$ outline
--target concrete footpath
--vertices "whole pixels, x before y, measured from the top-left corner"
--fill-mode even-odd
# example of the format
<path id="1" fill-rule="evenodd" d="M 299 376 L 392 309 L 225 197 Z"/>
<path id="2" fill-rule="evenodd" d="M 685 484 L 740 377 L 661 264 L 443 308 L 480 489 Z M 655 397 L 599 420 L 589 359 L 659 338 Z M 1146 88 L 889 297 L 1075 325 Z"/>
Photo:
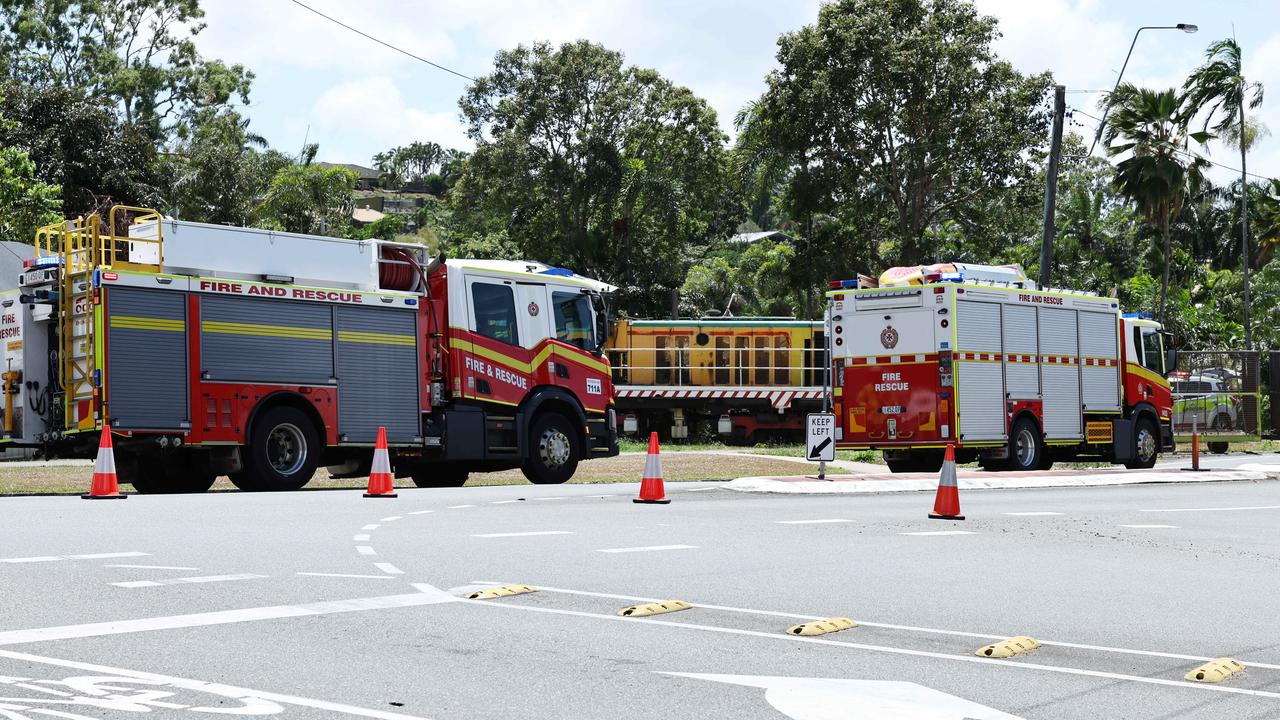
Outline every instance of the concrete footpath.
<path id="1" fill-rule="evenodd" d="M 1040 471 L 1021 473 L 961 470 L 956 474 L 960 490 L 1106 486 L 1157 483 L 1196 483 L 1205 482 L 1262 481 L 1280 477 L 1280 465 L 1254 464 L 1235 469 L 1214 469 L 1194 472 L 1173 468 L 1155 468 L 1148 470 L 1135 470 L 1107 468 L 1080 470 Z M 827 475 L 825 480 L 818 480 L 815 474 L 803 476 L 766 476 L 737 478 L 722 487 L 743 492 L 793 494 L 852 494 L 927 491 L 936 490 L 938 473 L 881 473 Z"/>

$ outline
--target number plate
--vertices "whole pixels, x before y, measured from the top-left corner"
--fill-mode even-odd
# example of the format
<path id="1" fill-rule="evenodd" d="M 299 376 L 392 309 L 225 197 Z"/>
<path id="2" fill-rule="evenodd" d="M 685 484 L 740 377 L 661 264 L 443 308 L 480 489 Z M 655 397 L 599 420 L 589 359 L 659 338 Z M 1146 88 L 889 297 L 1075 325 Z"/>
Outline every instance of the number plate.
<path id="1" fill-rule="evenodd" d="M 892 415 L 901 414 L 904 412 L 904 408 L 901 406 L 883 406 L 880 408 L 880 412 L 885 415 Z"/>

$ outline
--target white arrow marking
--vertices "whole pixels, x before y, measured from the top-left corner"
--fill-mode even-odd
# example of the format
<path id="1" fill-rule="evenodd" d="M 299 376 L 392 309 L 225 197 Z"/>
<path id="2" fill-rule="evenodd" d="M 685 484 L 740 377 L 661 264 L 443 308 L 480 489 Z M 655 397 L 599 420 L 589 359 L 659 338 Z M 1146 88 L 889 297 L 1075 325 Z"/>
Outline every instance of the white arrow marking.
<path id="1" fill-rule="evenodd" d="M 766 689 L 765 698 L 774 709 L 795 720 L 1022 720 L 1016 716 L 955 696 L 910 682 L 865 680 L 680 673 L 661 673 L 676 676 Z"/>

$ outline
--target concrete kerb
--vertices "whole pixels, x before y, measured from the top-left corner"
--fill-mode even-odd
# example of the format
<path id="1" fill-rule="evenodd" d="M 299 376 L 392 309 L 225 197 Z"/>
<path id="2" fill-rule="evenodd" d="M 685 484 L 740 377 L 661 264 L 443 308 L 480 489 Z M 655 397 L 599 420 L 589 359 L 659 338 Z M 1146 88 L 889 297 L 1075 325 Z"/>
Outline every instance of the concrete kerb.
<path id="1" fill-rule="evenodd" d="M 1280 478 L 1280 465 L 1259 465 L 1256 469 L 1248 467 L 1230 470 L 1214 470 L 1198 473 L 1182 473 L 1175 469 L 1138 471 L 1105 469 L 1093 472 L 1040 472 L 1027 474 L 962 472 L 958 478 L 959 490 L 1085 487 L 1167 483 L 1260 481 Z M 826 482 L 803 476 L 741 477 L 727 483 L 722 487 L 741 492 L 792 494 L 855 494 L 936 491 L 938 480 L 933 474 L 911 473 L 893 477 L 858 475 L 829 475 Z"/>

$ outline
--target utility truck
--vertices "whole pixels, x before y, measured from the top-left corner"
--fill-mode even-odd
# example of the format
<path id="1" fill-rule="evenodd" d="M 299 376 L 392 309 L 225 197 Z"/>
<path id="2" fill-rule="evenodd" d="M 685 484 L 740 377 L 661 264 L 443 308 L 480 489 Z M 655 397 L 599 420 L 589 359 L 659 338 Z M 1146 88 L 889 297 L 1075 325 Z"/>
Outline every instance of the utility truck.
<path id="1" fill-rule="evenodd" d="M 1050 468 L 1055 460 L 1084 459 L 1121 463 L 1131 468 L 1151 468 L 1160 452 L 1173 450 L 1171 392 L 1165 376 L 1176 364 L 1176 351 L 1166 349 L 1162 327 L 1146 314 L 1122 314 L 1117 299 L 1035 286 L 1018 267 L 950 263 L 890 269 L 879 277 L 830 282 L 828 298 L 838 448 L 880 450 L 893 472 L 937 471 L 947 445 L 954 446 L 958 462 L 977 461 L 987 469 L 1029 470 Z"/>
<path id="2" fill-rule="evenodd" d="M 142 208 L 113 207 L 109 212 L 42 228 L 18 289 L 0 294 L 0 334 L 3 338 L 3 444 L 36 448 L 45 456 L 93 457 L 101 427 L 112 429 L 120 477 L 141 492 L 201 492 L 223 474 L 244 491 L 300 489 L 323 464 L 336 476 L 366 474 L 378 428 L 385 426 L 395 473 L 422 486 L 460 486 L 472 472 L 519 468 L 535 484 L 568 481 L 581 460 L 617 454 L 610 368 L 601 348 L 607 335 L 606 295 L 613 287 L 563 269 L 527 261 L 430 259 L 423 246 L 377 240 L 362 241 L 179 221 Z"/>

